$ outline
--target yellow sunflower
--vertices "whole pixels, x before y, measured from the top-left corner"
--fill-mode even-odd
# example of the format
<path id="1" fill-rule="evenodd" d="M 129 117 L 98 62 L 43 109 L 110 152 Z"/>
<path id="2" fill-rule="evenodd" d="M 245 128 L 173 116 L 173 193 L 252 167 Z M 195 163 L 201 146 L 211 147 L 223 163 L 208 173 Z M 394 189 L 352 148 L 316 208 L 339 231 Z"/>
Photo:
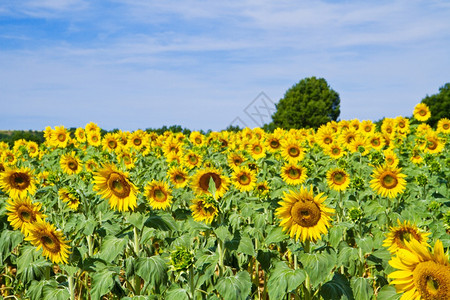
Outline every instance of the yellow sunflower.
<path id="1" fill-rule="evenodd" d="M 429 109 L 427 105 L 423 103 L 418 103 L 415 107 L 413 113 L 414 118 L 418 120 L 419 121 L 424 122 L 428 120 L 431 116 L 430 110 Z"/>
<path id="2" fill-rule="evenodd" d="M 99 166 L 96 160 L 94 159 L 89 159 L 85 164 L 86 170 L 92 173 L 96 171 L 97 170 Z"/>
<path id="3" fill-rule="evenodd" d="M 449 134 L 450 132 L 450 120 L 446 118 L 443 118 L 439 120 L 437 124 L 437 129 L 435 130 L 439 133 Z"/>
<path id="4" fill-rule="evenodd" d="M 282 207 L 277 208 L 275 214 L 281 219 L 280 226 L 289 234 L 291 238 L 299 239 L 303 242 L 307 240 L 315 241 L 321 239 L 321 234 L 327 234 L 327 229 L 330 225 L 331 215 L 334 215 L 334 209 L 330 208 L 323 204 L 326 199 L 322 192 L 314 197 L 312 186 L 310 190 L 301 186 L 301 191 L 289 191 L 289 193 L 284 192 L 283 198 L 279 203 Z"/>
<path id="5" fill-rule="evenodd" d="M 442 242 L 439 240 L 436 241 L 432 253 L 428 247 L 419 242 L 415 238 L 405 242 L 405 249 L 399 249 L 395 256 L 390 259 L 389 264 L 397 270 L 389 274 L 387 277 L 394 280 L 390 284 L 395 286 L 398 293 L 404 293 L 399 300 L 418 299 L 450 299 L 450 266 L 448 254 L 444 253 Z"/>
<path id="6" fill-rule="evenodd" d="M 192 131 L 189 137 L 189 139 L 193 145 L 200 147 L 205 143 L 205 139 L 204 135 L 197 131 Z"/>
<path id="7" fill-rule="evenodd" d="M 265 146 L 261 141 L 257 139 L 254 139 L 250 141 L 248 150 L 253 159 L 257 160 L 261 158 L 265 157 L 266 151 Z"/>
<path id="8" fill-rule="evenodd" d="M 6 149 L 0 156 L 1 161 L 6 165 L 11 166 L 16 164 L 18 160 L 17 157 L 17 156 L 12 150 L 8 149 Z"/>
<path id="9" fill-rule="evenodd" d="M 41 211 L 42 203 L 32 203 L 31 199 L 27 196 L 25 197 L 20 197 L 13 199 L 8 199 L 6 209 L 8 212 L 8 220 L 13 228 L 16 230 L 20 229 L 21 232 L 26 236 L 29 234 L 28 227 L 33 223 L 39 220 L 43 220 L 47 217 Z"/>
<path id="10" fill-rule="evenodd" d="M 72 210 L 75 211 L 77 210 L 79 205 L 80 205 L 80 197 L 76 191 L 71 188 L 67 187 L 62 187 L 64 188 L 59 189 L 58 193 L 61 200 L 65 203 L 67 203 L 68 207 Z"/>
<path id="11" fill-rule="evenodd" d="M 303 159 L 304 155 L 304 150 L 299 141 L 293 138 L 288 138 L 283 140 L 282 141 L 282 155 L 285 160 L 291 163 L 296 163 Z"/>
<path id="12" fill-rule="evenodd" d="M 64 126 L 55 126 L 55 130 L 52 132 L 50 141 L 51 145 L 56 146 L 54 147 L 64 148 L 66 147 L 70 140 L 70 136 L 68 131 L 66 130 Z"/>
<path id="13" fill-rule="evenodd" d="M 207 224 L 211 224 L 214 219 L 218 214 L 218 209 L 216 206 L 214 199 L 210 197 L 205 197 L 203 198 L 196 198 L 192 200 L 192 204 L 190 207 L 192 214 L 193 219 L 198 222 L 204 222 Z"/>
<path id="14" fill-rule="evenodd" d="M 190 169 L 200 166 L 203 160 L 201 155 L 191 150 L 188 150 L 182 157 L 182 159 L 181 159 L 184 166 L 188 167 Z"/>
<path id="15" fill-rule="evenodd" d="M 96 147 L 101 146 L 102 142 L 101 134 L 100 131 L 91 131 L 87 133 L 87 141 L 89 145 Z"/>
<path id="16" fill-rule="evenodd" d="M 119 150 L 121 148 L 122 144 L 119 142 L 118 137 L 115 133 L 108 133 L 103 137 L 102 144 L 103 150 L 107 151 L 112 152 Z"/>
<path id="17" fill-rule="evenodd" d="M 334 130 L 330 127 L 323 125 L 318 129 L 318 130 L 315 136 L 315 142 L 321 147 L 325 149 L 326 148 L 332 144 L 335 140 L 335 134 Z"/>
<path id="18" fill-rule="evenodd" d="M 207 168 L 199 170 L 191 179 L 191 184 L 194 191 L 197 195 L 210 195 L 209 188 L 210 180 L 212 179 L 215 185 L 216 190 L 215 195 L 216 199 L 222 197 L 228 189 L 230 181 L 228 177 L 221 174 L 223 173 L 219 170 L 211 167 L 207 167 Z"/>
<path id="19" fill-rule="evenodd" d="M 368 142 L 372 148 L 376 150 L 380 150 L 384 147 L 385 143 L 385 141 L 382 134 L 378 132 L 377 132 L 368 137 Z"/>
<path id="20" fill-rule="evenodd" d="M 239 152 L 233 152 L 235 151 L 231 152 L 230 152 L 227 157 L 228 165 L 232 168 L 238 167 L 240 165 L 246 160 L 245 156 Z"/>
<path id="21" fill-rule="evenodd" d="M 257 182 L 255 186 L 255 190 L 257 195 L 261 198 L 265 198 L 269 193 L 270 189 L 268 184 L 267 181 L 263 181 L 261 182 Z"/>
<path id="22" fill-rule="evenodd" d="M 342 147 L 336 142 L 333 142 L 332 144 L 325 148 L 324 149 L 324 153 L 334 159 L 338 159 L 345 155 L 346 153 Z"/>
<path id="23" fill-rule="evenodd" d="M 441 140 L 437 134 L 429 132 L 426 136 L 425 138 L 425 142 L 422 147 L 424 152 L 427 153 L 434 154 L 442 152 L 445 146 L 445 142 Z"/>
<path id="24" fill-rule="evenodd" d="M 373 179 L 370 182 L 371 188 L 379 194 L 383 196 L 391 198 L 395 198 L 399 194 L 403 193 L 406 185 L 405 175 L 400 172 L 401 168 L 384 165 L 376 168 L 372 176 Z"/>
<path id="25" fill-rule="evenodd" d="M 423 159 L 422 155 L 421 157 L 421 152 L 420 150 L 415 148 L 416 149 L 413 149 L 411 154 L 410 161 L 417 165 L 422 163 Z"/>
<path id="26" fill-rule="evenodd" d="M 9 194 L 10 197 L 14 199 L 18 197 L 26 197 L 28 193 L 32 195 L 36 192 L 36 188 L 35 179 L 33 175 L 33 171 L 29 168 L 7 168 L 4 172 L 0 173 L 0 189 Z"/>
<path id="27" fill-rule="evenodd" d="M 383 152 L 385 160 L 385 164 L 391 167 L 397 167 L 399 163 L 399 159 L 395 153 L 390 149 L 388 149 Z"/>
<path id="28" fill-rule="evenodd" d="M 127 144 L 139 151 L 146 145 L 146 134 L 144 131 L 140 130 L 135 130 L 137 131 L 132 132 L 128 137 L 129 140 Z"/>
<path id="29" fill-rule="evenodd" d="M 305 182 L 305 181 L 307 177 L 307 170 L 303 166 L 299 166 L 296 164 L 290 163 L 286 163 L 280 170 L 283 181 L 290 185 L 299 185 Z"/>
<path id="30" fill-rule="evenodd" d="M 39 146 L 36 142 L 32 141 L 28 141 L 26 147 L 30 157 L 34 158 L 38 157 L 40 152 L 39 150 Z"/>
<path id="31" fill-rule="evenodd" d="M 370 120 L 363 120 L 360 124 L 359 128 L 359 132 L 360 132 L 365 135 L 372 135 L 375 131 L 375 124 Z"/>
<path id="32" fill-rule="evenodd" d="M 381 132 L 388 135 L 392 135 L 395 131 L 395 120 L 392 118 L 384 118 L 381 127 Z"/>
<path id="33" fill-rule="evenodd" d="M 86 141 L 86 133 L 84 129 L 85 128 L 77 127 L 75 131 L 75 138 L 78 142 L 83 143 L 87 142 Z"/>
<path id="34" fill-rule="evenodd" d="M 330 188 L 337 191 L 342 191 L 346 190 L 349 185 L 350 181 L 350 177 L 346 171 L 340 168 L 336 168 L 328 170 L 327 175 L 326 173 L 327 182 Z"/>
<path id="35" fill-rule="evenodd" d="M 117 156 L 118 161 L 122 163 L 126 168 L 127 169 L 131 169 L 135 167 L 136 156 L 137 155 L 133 152 L 137 150 L 135 150 L 129 149 L 131 150 L 123 150 L 123 148 Z"/>
<path id="36" fill-rule="evenodd" d="M 146 185 L 144 194 L 148 200 L 150 205 L 154 209 L 165 209 L 171 206 L 172 200 L 171 190 L 166 182 L 154 180 Z"/>
<path id="37" fill-rule="evenodd" d="M 394 254 L 400 249 L 407 249 L 405 245 L 405 241 L 411 241 L 411 239 L 414 239 L 424 246 L 428 246 L 427 240 L 430 233 L 423 232 L 418 229 L 415 225 L 410 224 L 409 220 L 402 223 L 397 218 L 398 226 L 390 227 L 389 233 L 387 233 L 386 238 L 383 243 L 383 246 L 387 248 L 390 252 Z"/>
<path id="38" fill-rule="evenodd" d="M 128 175 L 120 171 L 112 164 L 107 164 L 102 168 L 94 173 L 94 190 L 104 198 L 109 200 L 109 203 L 112 209 L 116 209 L 119 211 L 128 211 L 129 209 L 133 210 L 137 205 L 137 201 L 136 197 L 137 189 L 135 185 L 128 179 Z"/>
<path id="39" fill-rule="evenodd" d="M 77 174 L 81 172 L 83 167 L 82 168 L 81 160 L 76 156 L 75 152 L 72 151 L 71 153 L 63 155 L 60 160 L 60 166 L 64 173 L 69 174 L 67 175 Z"/>
<path id="40" fill-rule="evenodd" d="M 35 222 L 29 226 L 29 235 L 25 239 L 31 242 L 38 250 L 41 248 L 43 249 L 43 256 L 50 259 L 54 263 L 58 264 L 63 263 L 68 264 L 68 257 L 71 252 L 69 251 L 70 246 L 68 245 L 69 241 L 67 241 L 62 231 L 56 229 L 54 225 L 44 221 L 40 220 Z"/>
<path id="41" fill-rule="evenodd" d="M 182 188 L 186 186 L 188 182 L 189 177 L 187 171 L 181 166 L 171 166 L 167 172 L 167 175 L 171 182 L 175 187 L 176 188 Z"/>
<path id="42" fill-rule="evenodd" d="M 245 191 L 249 191 L 253 190 L 256 183 L 256 176 L 255 171 L 250 170 L 247 166 L 239 166 L 235 168 L 234 169 L 232 176 L 232 180 L 233 184 L 236 188 L 242 192 Z"/>

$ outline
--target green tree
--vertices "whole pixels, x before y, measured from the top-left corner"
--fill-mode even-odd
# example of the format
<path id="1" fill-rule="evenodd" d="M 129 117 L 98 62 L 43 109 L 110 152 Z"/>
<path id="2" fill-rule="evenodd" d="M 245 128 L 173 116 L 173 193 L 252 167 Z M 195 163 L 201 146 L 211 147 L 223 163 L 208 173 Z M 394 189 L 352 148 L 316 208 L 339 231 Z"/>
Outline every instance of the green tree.
<path id="1" fill-rule="evenodd" d="M 338 93 L 332 90 L 324 78 L 309 77 L 302 80 L 290 88 L 276 106 L 277 110 L 272 116 L 273 124 L 277 127 L 287 129 L 296 128 L 294 129 L 307 128 L 317 128 L 321 125 L 338 118 L 340 113 L 340 99 Z"/>
<path id="2" fill-rule="evenodd" d="M 430 126 L 435 127 L 438 121 L 443 118 L 447 118 L 450 119 L 450 83 L 446 83 L 445 85 L 439 88 L 439 93 L 429 96 L 427 95 L 421 102 L 425 104 L 429 107 L 431 113 L 431 117 L 426 121 Z"/>

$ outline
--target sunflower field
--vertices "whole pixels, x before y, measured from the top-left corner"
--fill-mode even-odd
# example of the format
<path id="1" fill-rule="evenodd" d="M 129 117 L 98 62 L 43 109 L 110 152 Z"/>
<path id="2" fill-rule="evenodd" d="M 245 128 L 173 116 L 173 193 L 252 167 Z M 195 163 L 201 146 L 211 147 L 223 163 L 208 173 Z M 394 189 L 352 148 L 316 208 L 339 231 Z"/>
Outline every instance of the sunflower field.
<path id="1" fill-rule="evenodd" d="M 450 299 L 450 265 L 448 251 L 450 244 L 450 119 L 441 119 L 434 130 L 425 123 L 430 114 L 426 105 L 418 104 L 412 118 L 385 118 L 380 127 L 367 120 L 330 122 L 316 130 L 309 129 L 264 131 L 259 128 L 230 132 L 157 133 L 140 130 L 131 132 L 119 131 L 102 134 L 98 124 L 90 123 L 71 132 L 63 126 L 44 129 L 45 143 L 39 144 L 21 139 L 12 145 L 0 142 L 0 292 L 3 299 L 258 299 Z"/>

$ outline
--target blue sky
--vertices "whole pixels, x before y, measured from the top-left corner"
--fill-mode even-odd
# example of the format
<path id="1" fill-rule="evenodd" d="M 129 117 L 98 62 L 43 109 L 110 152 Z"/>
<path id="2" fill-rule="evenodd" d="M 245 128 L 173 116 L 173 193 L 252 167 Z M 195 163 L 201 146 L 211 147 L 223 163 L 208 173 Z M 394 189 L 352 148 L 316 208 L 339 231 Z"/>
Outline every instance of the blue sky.
<path id="1" fill-rule="evenodd" d="M 414 107 L 423 97 L 437 93 L 440 87 L 450 81 L 450 2 L 402 0 L 382 1 L 279 1 L 251 0 L 229 1 L 178 1 L 126 0 L 100 1 L 74 0 L 1 0 L 0 8 L 0 129 L 41 130 L 48 126 L 82 127 L 91 120 L 106 130 L 117 128 L 125 130 L 145 129 L 177 124 L 194 130 L 221 130 L 231 124 L 255 127 L 268 117 L 252 118 L 252 111 L 263 115 L 263 107 L 282 98 L 286 90 L 303 78 L 313 76 L 325 78 L 341 99 L 341 119 L 366 119 L 377 120 L 383 117 L 410 116 Z"/>

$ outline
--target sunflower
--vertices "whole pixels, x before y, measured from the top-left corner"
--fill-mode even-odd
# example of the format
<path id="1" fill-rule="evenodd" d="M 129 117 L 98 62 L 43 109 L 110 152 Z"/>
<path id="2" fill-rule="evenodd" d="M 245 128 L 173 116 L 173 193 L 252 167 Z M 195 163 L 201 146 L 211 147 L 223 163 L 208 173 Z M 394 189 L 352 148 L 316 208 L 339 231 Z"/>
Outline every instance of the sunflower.
<path id="1" fill-rule="evenodd" d="M 232 177 L 233 184 L 236 188 L 242 192 L 246 191 L 250 191 L 253 190 L 256 183 L 256 176 L 255 171 L 250 170 L 247 166 L 239 166 L 235 168 Z"/>
<path id="2" fill-rule="evenodd" d="M 384 118 L 381 127 L 381 132 L 386 134 L 388 135 L 392 135 L 395 131 L 395 120 L 391 118 Z"/>
<path id="3" fill-rule="evenodd" d="M 429 248 L 415 239 L 409 241 L 405 241 L 405 249 L 399 249 L 395 256 L 390 259 L 389 264 L 397 270 L 389 274 L 387 278 L 394 279 L 390 284 L 395 286 L 398 293 L 403 293 L 401 300 L 414 299 L 450 299 L 450 265 L 448 255 L 444 253 L 442 242 L 438 239 L 435 243 L 432 253 Z"/>
<path id="4" fill-rule="evenodd" d="M 218 209 L 216 206 L 214 199 L 211 197 L 204 197 L 202 198 L 196 198 L 192 200 L 192 204 L 190 207 L 192 214 L 193 219 L 198 222 L 204 222 L 207 224 L 211 224 L 214 219 L 218 214 Z"/>
<path id="5" fill-rule="evenodd" d="M 395 125 L 398 132 L 402 134 L 406 134 L 410 132 L 409 125 L 410 127 L 409 119 L 406 118 L 401 116 L 399 116 L 395 118 Z"/>
<path id="6" fill-rule="evenodd" d="M 278 203 L 282 206 L 277 208 L 275 214 L 281 219 L 280 226 L 289 234 L 291 238 L 299 239 L 303 242 L 307 240 L 315 241 L 321 239 L 321 234 L 327 234 L 327 229 L 330 225 L 331 216 L 334 212 L 334 209 L 330 208 L 323 204 L 326 199 L 322 192 L 314 197 L 312 186 L 310 190 L 303 187 L 302 186 L 300 191 L 289 191 L 289 193 L 284 192 L 282 200 Z"/>
<path id="7" fill-rule="evenodd" d="M 421 232 L 415 225 L 411 225 L 409 221 L 404 221 L 403 225 L 397 218 L 398 226 L 394 227 L 390 227 L 390 232 L 386 236 L 386 238 L 383 243 L 383 246 L 387 248 L 390 252 L 394 254 L 400 249 L 407 249 L 405 245 L 405 241 L 409 241 L 412 239 L 414 239 L 424 246 L 427 246 L 427 240 L 430 233 Z"/>
<path id="8" fill-rule="evenodd" d="M 82 166 L 81 161 L 75 154 L 75 152 L 71 152 L 71 153 L 63 155 L 60 160 L 60 166 L 64 173 L 69 174 L 67 175 L 77 174 L 81 172 L 82 170 Z"/>
<path id="9" fill-rule="evenodd" d="M 0 173 L 5 171 L 6 169 L 6 168 L 3 162 L 0 161 Z"/>
<path id="10" fill-rule="evenodd" d="M 439 120 L 437 124 L 437 129 L 435 130 L 439 133 L 443 133 L 446 134 L 450 133 L 450 120 L 446 118 L 443 118 Z"/>
<path id="11" fill-rule="evenodd" d="M 120 171 L 112 164 L 106 164 L 103 168 L 94 173 L 94 190 L 104 198 L 108 199 L 112 209 L 117 209 L 119 211 L 128 211 L 129 209 L 133 210 L 137 205 L 137 201 L 136 197 L 137 189 L 135 185 L 129 180 L 127 174 Z"/>
<path id="12" fill-rule="evenodd" d="M 424 152 L 427 153 L 434 154 L 442 152 L 445 146 L 445 142 L 442 141 L 437 134 L 431 132 L 427 134 L 425 138 L 425 142 L 422 148 L 423 148 Z"/>
<path id="13" fill-rule="evenodd" d="M 332 144 L 335 140 L 335 133 L 333 129 L 324 125 L 322 125 L 318 130 L 316 135 L 315 136 L 315 142 L 321 147 L 325 149 L 326 148 Z"/>
<path id="14" fill-rule="evenodd" d="M 367 155 L 369 153 L 370 145 L 367 141 L 367 139 L 362 135 L 359 134 L 355 136 L 355 137 L 347 146 L 348 149 L 353 153 L 359 152 L 363 156 Z"/>
<path id="15" fill-rule="evenodd" d="M 39 146 L 36 142 L 32 141 L 28 141 L 26 147 L 30 157 L 35 158 L 39 156 Z"/>
<path id="16" fill-rule="evenodd" d="M 78 207 L 80 204 L 80 197 L 76 191 L 72 188 L 68 187 L 64 187 L 64 188 L 59 189 L 58 193 L 61 200 L 66 203 L 71 210 L 76 211 Z"/>
<path id="17" fill-rule="evenodd" d="M 228 165 L 232 168 L 238 167 L 240 165 L 246 160 L 245 156 L 241 153 L 240 152 L 236 152 L 232 151 L 234 152 L 230 152 L 227 157 Z"/>
<path id="18" fill-rule="evenodd" d="M 8 199 L 6 209 L 8 212 L 8 220 L 13 228 L 16 230 L 20 229 L 21 232 L 26 236 L 29 234 L 28 227 L 33 223 L 39 220 L 43 220 L 47 217 L 41 211 L 42 203 L 32 203 L 31 199 L 27 196 L 25 197 L 20 197 L 13 199 Z"/>
<path id="19" fill-rule="evenodd" d="M 210 180 L 213 180 L 216 189 L 215 196 L 217 198 L 221 198 L 228 189 L 229 183 L 229 178 L 221 174 L 223 173 L 219 170 L 211 167 L 209 167 L 200 170 L 192 177 L 191 182 L 192 187 L 195 193 L 199 195 L 210 195 L 209 187 L 210 183 Z"/>
<path id="20" fill-rule="evenodd" d="M 299 141 L 293 138 L 289 138 L 282 140 L 282 155 L 285 160 L 291 163 L 296 163 L 303 159 L 304 155 L 304 151 L 299 142 Z"/>
<path id="21" fill-rule="evenodd" d="M 355 130 L 351 128 L 352 129 L 343 130 L 339 136 L 338 141 L 342 146 L 348 148 L 353 140 L 355 139 L 358 134 Z"/>
<path id="22" fill-rule="evenodd" d="M 395 153 L 390 149 L 388 149 L 383 152 L 385 160 L 385 164 L 388 166 L 393 167 L 397 167 L 399 163 L 399 159 Z"/>
<path id="23" fill-rule="evenodd" d="M 171 166 L 167 172 L 167 175 L 171 182 L 175 187 L 176 188 L 182 188 L 186 186 L 188 182 L 189 177 L 187 171 L 181 166 Z"/>
<path id="24" fill-rule="evenodd" d="M 50 141 L 51 145 L 57 147 L 61 148 L 65 148 L 67 145 L 70 139 L 69 133 L 65 128 L 64 126 L 55 126 L 55 130 L 52 132 Z"/>
<path id="25" fill-rule="evenodd" d="M 204 135 L 197 131 L 192 131 L 189 137 L 190 142 L 194 145 L 200 147 L 204 144 L 205 140 L 205 139 Z"/>
<path id="26" fill-rule="evenodd" d="M 171 190 L 166 182 L 154 180 L 146 185 L 144 194 L 149 201 L 150 205 L 153 209 L 165 209 L 171 206 L 172 200 Z"/>
<path id="27" fill-rule="evenodd" d="M 370 183 L 371 188 L 379 194 L 391 198 L 395 198 L 399 194 L 403 193 L 406 185 L 405 175 L 400 172 L 401 168 L 384 165 L 376 168 L 376 169 L 372 175 L 372 179 Z"/>
<path id="28" fill-rule="evenodd" d="M 35 246 L 38 251 L 41 247 L 43 250 L 43 256 L 50 259 L 52 262 L 57 264 L 62 263 L 68 263 L 68 257 L 70 253 L 68 242 L 61 231 L 56 229 L 54 225 L 44 221 L 40 220 L 35 222 L 29 226 L 29 235 L 25 239 Z"/>
<path id="29" fill-rule="evenodd" d="M 135 150 L 130 149 L 129 151 L 122 149 L 123 150 L 119 152 L 121 153 L 117 155 L 117 159 L 127 168 L 125 169 L 131 169 L 135 167 L 136 156 L 134 152 Z"/>
<path id="30" fill-rule="evenodd" d="M 25 197 L 28 193 L 32 195 L 36 192 L 35 178 L 34 178 L 32 170 L 29 168 L 7 168 L 4 172 L 0 173 L 0 189 L 9 194 L 10 197 L 14 199 L 18 197 Z"/>
<path id="31" fill-rule="evenodd" d="M 101 130 L 99 126 L 97 126 L 99 125 L 93 122 L 91 122 L 86 124 L 84 130 L 85 128 L 85 133 L 88 134 L 95 132 L 101 133 L 100 132 Z"/>
<path id="32" fill-rule="evenodd" d="M 374 133 L 376 134 L 371 135 L 368 139 L 368 144 L 370 144 L 371 148 L 375 149 L 376 150 L 380 150 L 384 147 L 385 143 L 385 141 L 382 134 L 378 132 Z"/>
<path id="33" fill-rule="evenodd" d="M 416 149 L 413 149 L 411 154 L 410 161 L 417 165 L 421 163 L 422 163 L 423 159 L 422 155 L 421 157 L 421 152 L 420 150 L 415 148 Z"/>
<path id="34" fill-rule="evenodd" d="M 363 120 L 360 124 L 359 128 L 359 132 L 360 132 L 365 135 L 372 135 L 375 131 L 375 124 L 370 120 Z"/>
<path id="35" fill-rule="evenodd" d="M 12 150 L 8 149 L 7 149 L 1 154 L 0 159 L 5 165 L 11 166 L 16 164 L 18 160 L 17 157 L 17 156 Z"/>
<path id="36" fill-rule="evenodd" d="M 350 178 L 347 172 L 344 170 L 340 168 L 336 168 L 328 170 L 327 175 L 326 173 L 327 182 L 330 188 L 337 191 L 342 191 L 346 190 L 350 183 Z"/>
<path id="37" fill-rule="evenodd" d="M 266 151 L 265 146 L 260 140 L 254 139 L 250 141 L 249 148 L 249 152 L 253 159 L 257 160 L 261 158 L 265 157 Z"/>
<path id="38" fill-rule="evenodd" d="M 265 141 L 266 149 L 270 152 L 274 152 L 280 149 L 281 148 L 281 144 L 279 136 L 278 138 L 275 134 L 267 134 L 266 137 Z"/>
<path id="39" fill-rule="evenodd" d="M 426 121 L 431 117 L 431 114 L 429 109 L 427 105 L 423 103 L 418 103 L 415 107 L 413 113 L 414 118 L 421 122 L 425 122 Z"/>
<path id="40" fill-rule="evenodd" d="M 303 166 L 299 166 L 296 164 L 291 163 L 287 163 L 280 169 L 282 179 L 288 184 L 291 185 L 299 185 L 305 182 L 306 178 L 307 178 L 307 170 Z"/>
<path id="41" fill-rule="evenodd" d="M 75 131 L 75 138 L 78 142 L 83 143 L 87 142 L 86 141 L 86 133 L 84 128 L 78 127 Z"/>
<path id="42" fill-rule="evenodd" d="M 106 151 L 113 152 L 119 150 L 121 145 L 119 142 L 117 135 L 114 133 L 108 133 L 103 137 L 102 144 L 103 150 Z"/>
<path id="43" fill-rule="evenodd" d="M 334 159 L 338 159 L 345 155 L 346 153 L 342 148 L 337 142 L 333 142 L 332 144 L 325 148 L 324 149 L 324 153 Z"/>
<path id="44" fill-rule="evenodd" d="M 95 172 L 98 168 L 99 166 L 96 160 L 94 159 L 88 159 L 90 160 L 86 161 L 85 166 L 86 170 L 92 173 L 93 172 Z"/>
<path id="45" fill-rule="evenodd" d="M 140 130 L 136 130 L 129 135 L 128 140 L 129 140 L 127 144 L 139 151 L 146 145 L 146 134 L 144 131 Z"/>
<path id="46" fill-rule="evenodd" d="M 89 145 L 94 146 L 96 147 L 101 146 L 102 142 L 101 134 L 100 131 L 91 131 L 87 133 L 87 141 Z"/>
<path id="47" fill-rule="evenodd" d="M 263 181 L 261 182 L 257 182 L 255 186 L 255 190 L 257 195 L 261 198 L 265 198 L 269 193 L 270 189 L 268 184 L 267 181 Z"/>

